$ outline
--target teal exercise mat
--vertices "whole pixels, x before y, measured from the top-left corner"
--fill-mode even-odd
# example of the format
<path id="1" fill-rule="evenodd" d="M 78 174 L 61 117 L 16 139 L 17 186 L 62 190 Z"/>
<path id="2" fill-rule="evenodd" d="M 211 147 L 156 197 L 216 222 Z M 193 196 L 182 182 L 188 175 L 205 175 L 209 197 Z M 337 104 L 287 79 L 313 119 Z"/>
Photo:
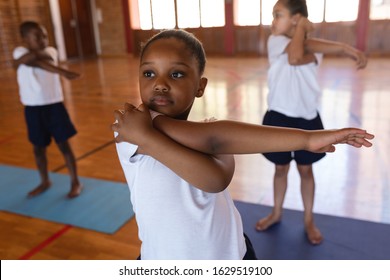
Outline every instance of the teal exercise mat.
<path id="1" fill-rule="evenodd" d="M 241 215 L 243 222 L 245 232 L 251 241 L 257 255 L 258 259 L 269 260 L 390 260 L 390 225 L 354 219 L 338 217 L 327 215 L 315 214 L 315 220 L 324 237 L 323 243 L 319 245 L 313 246 L 307 241 L 303 224 L 303 212 L 294 210 L 284 209 L 282 221 L 263 232 L 257 232 L 255 229 L 256 222 L 270 213 L 272 208 L 267 206 L 236 201 L 234 202 Z"/>
<path id="2" fill-rule="evenodd" d="M 80 180 L 83 185 L 83 190 L 79 197 L 71 199 L 67 198 L 67 194 L 70 190 L 70 176 L 56 173 L 50 173 L 50 179 L 53 185 L 47 191 L 35 197 L 29 198 L 26 195 L 39 184 L 39 176 L 37 170 L 3 165 L 0 165 L 0 210 L 68 225 L 110 234 L 114 233 L 130 219 L 134 214 L 130 200 L 129 190 L 126 184 L 84 177 L 80 177 Z"/>

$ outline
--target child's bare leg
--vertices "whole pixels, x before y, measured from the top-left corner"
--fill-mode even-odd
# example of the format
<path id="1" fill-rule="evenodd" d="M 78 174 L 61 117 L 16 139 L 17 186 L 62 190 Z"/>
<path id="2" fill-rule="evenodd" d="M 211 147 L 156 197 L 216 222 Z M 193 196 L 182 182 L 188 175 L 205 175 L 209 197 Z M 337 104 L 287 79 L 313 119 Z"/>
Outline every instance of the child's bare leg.
<path id="1" fill-rule="evenodd" d="M 287 189 L 287 183 L 288 173 L 290 165 L 288 164 L 286 165 L 275 165 L 274 184 L 274 206 L 272 212 L 267 216 L 259 220 L 256 224 L 256 230 L 261 231 L 267 230 L 271 226 L 281 221 L 282 213 L 282 209 L 286 191 Z"/>
<path id="2" fill-rule="evenodd" d="M 321 243 L 323 239 L 323 237 L 320 231 L 316 226 L 314 222 L 313 208 L 314 202 L 315 183 L 313 174 L 312 165 L 298 165 L 298 170 L 301 177 L 301 191 L 304 207 L 304 219 L 305 229 L 309 242 L 314 245 L 317 245 Z"/>
<path id="3" fill-rule="evenodd" d="M 39 173 L 41 181 L 41 182 L 38 186 L 28 193 L 28 196 L 32 197 L 40 194 L 48 189 L 51 185 L 49 178 L 47 167 L 46 147 L 34 146 L 33 150 L 36 163 Z"/>
<path id="4" fill-rule="evenodd" d="M 58 146 L 62 153 L 64 157 L 66 164 L 67 167 L 70 173 L 71 179 L 71 189 L 69 193 L 68 192 L 68 197 L 71 198 L 77 197 L 81 192 L 83 187 L 78 178 L 77 172 L 76 161 L 73 153 L 69 143 L 68 141 L 65 141 L 61 143 L 58 143 Z"/>

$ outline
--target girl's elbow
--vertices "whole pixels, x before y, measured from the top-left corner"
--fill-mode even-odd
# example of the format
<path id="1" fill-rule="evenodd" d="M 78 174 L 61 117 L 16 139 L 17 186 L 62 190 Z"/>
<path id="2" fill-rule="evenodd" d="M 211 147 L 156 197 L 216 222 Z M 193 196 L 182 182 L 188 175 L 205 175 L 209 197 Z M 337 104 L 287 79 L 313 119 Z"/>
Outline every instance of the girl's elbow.
<path id="1" fill-rule="evenodd" d="M 231 179 L 232 178 L 220 177 L 219 179 L 217 175 L 212 181 L 205 185 L 202 189 L 207 192 L 212 193 L 218 193 L 223 191 L 230 185 Z"/>
<path id="2" fill-rule="evenodd" d="M 221 192 L 225 190 L 230 184 L 233 176 L 231 175 L 224 174 L 220 179 L 220 183 L 219 183 L 217 188 L 217 192 Z"/>
<path id="3" fill-rule="evenodd" d="M 222 184 L 220 185 L 212 185 L 204 188 L 202 189 L 206 192 L 213 193 L 219 193 L 224 191 L 228 186 L 229 185 Z"/>

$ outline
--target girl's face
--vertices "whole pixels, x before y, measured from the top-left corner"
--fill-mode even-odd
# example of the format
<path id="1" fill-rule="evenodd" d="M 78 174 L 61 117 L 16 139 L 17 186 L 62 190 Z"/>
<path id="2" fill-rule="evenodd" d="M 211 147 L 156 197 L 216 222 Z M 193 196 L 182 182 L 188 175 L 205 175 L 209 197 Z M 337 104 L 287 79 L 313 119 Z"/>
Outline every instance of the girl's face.
<path id="1" fill-rule="evenodd" d="M 42 50 L 44 50 L 48 45 L 48 39 L 46 30 L 43 28 L 32 28 L 26 35 L 23 39 L 28 49 L 37 51 Z"/>
<path id="2" fill-rule="evenodd" d="M 282 2 L 283 1 L 279 1 L 274 5 L 273 10 L 273 19 L 271 29 L 273 35 L 284 35 L 288 37 L 292 37 L 294 33 L 296 24 L 297 22 L 297 16 L 292 16 L 290 12 L 287 8 Z"/>
<path id="3" fill-rule="evenodd" d="M 149 108 L 156 111 L 177 119 L 187 119 L 195 98 L 203 95 L 207 83 L 207 79 L 201 77 L 198 68 L 198 62 L 196 59 L 186 47 L 185 43 L 175 38 L 164 38 L 151 43 L 145 51 L 142 59 L 140 63 L 139 80 L 140 90 L 142 102 Z"/>

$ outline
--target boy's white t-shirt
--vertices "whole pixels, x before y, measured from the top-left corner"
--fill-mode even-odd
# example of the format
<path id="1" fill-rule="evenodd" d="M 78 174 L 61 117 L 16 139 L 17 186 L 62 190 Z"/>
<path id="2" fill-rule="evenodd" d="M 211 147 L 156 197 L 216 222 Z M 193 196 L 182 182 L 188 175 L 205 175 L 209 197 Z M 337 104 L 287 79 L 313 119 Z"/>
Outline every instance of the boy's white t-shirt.
<path id="1" fill-rule="evenodd" d="M 122 142 L 116 144 L 118 156 L 130 190 L 130 196 L 139 229 L 139 237 L 142 242 L 141 249 L 141 259 L 163 260 L 218 259 L 233 259 L 238 260 L 243 258 L 246 252 L 246 248 L 241 218 L 227 190 L 219 193 L 209 193 L 199 190 L 182 179 L 171 170 L 150 156 L 135 154 L 138 147 L 129 143 Z"/>
<path id="2" fill-rule="evenodd" d="M 26 106 L 37 106 L 57 103 L 63 101 L 63 96 L 62 87 L 59 75 L 42 69 L 38 67 L 33 67 L 22 64 L 17 68 L 17 78 L 21 103 Z M 14 49 L 12 58 L 17 59 L 30 51 L 22 45 Z M 48 47 L 44 50 L 52 58 L 54 66 L 58 64 L 58 58 L 56 49 L 52 47 Z"/>
<path id="3" fill-rule="evenodd" d="M 268 51 L 268 57 L 270 65 L 268 72 L 268 83 L 269 87 L 268 102 L 268 106 L 269 110 L 273 110 L 288 116 L 303 118 L 310 120 L 316 118 L 321 92 L 317 77 L 317 73 L 318 67 L 322 60 L 322 54 L 315 53 L 317 62 L 313 62 L 308 64 L 296 66 L 288 64 L 288 56 L 285 50 L 292 39 L 282 35 L 270 35 L 267 43 Z"/>

